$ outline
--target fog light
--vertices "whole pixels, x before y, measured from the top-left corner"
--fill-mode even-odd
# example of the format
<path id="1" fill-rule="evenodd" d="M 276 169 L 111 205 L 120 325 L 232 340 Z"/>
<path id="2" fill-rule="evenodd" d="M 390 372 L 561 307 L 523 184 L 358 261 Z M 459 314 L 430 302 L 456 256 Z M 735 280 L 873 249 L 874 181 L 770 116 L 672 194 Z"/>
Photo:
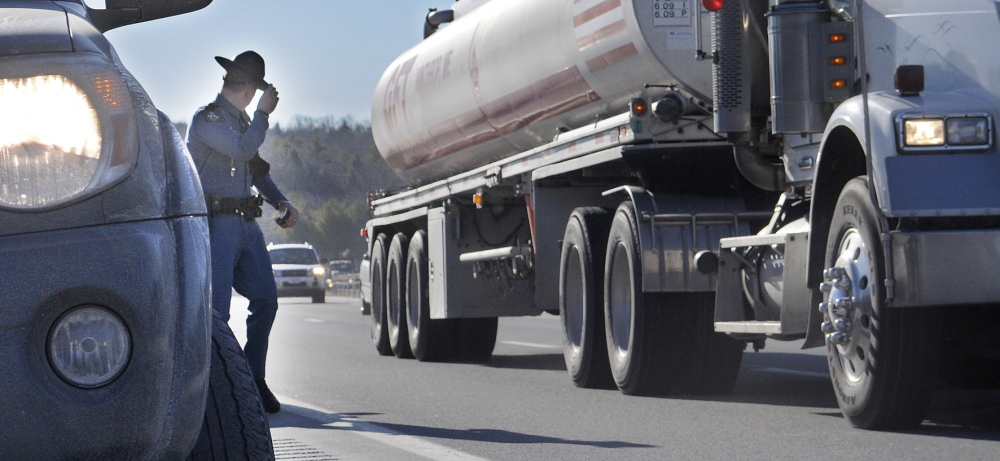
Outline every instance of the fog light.
<path id="1" fill-rule="evenodd" d="M 131 346 L 130 335 L 123 321 L 115 314 L 104 308 L 92 306 L 83 306 L 69 311 L 57 320 L 50 331 L 48 352 L 51 365 L 58 375 L 70 384 L 84 388 L 95 388 L 109 383 L 119 376 L 129 361 Z"/>

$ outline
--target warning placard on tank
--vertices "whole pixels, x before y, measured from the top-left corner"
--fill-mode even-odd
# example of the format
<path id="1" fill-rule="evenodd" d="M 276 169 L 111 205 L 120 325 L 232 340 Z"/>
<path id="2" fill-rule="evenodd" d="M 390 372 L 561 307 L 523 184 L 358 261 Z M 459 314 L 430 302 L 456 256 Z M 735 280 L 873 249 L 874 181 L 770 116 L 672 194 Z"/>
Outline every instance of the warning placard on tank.
<path id="1" fill-rule="evenodd" d="M 692 9 L 694 6 L 694 0 L 653 0 L 653 26 L 691 26 Z"/>

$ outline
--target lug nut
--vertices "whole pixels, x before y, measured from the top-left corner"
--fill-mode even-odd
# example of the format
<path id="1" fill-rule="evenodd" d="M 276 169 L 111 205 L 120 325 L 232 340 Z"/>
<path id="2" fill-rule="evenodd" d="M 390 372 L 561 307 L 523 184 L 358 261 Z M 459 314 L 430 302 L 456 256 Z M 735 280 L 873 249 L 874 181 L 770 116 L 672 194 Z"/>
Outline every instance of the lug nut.
<path id="1" fill-rule="evenodd" d="M 848 336 L 842 332 L 835 332 L 828 335 L 828 340 L 836 344 L 846 344 L 848 340 Z"/>
<path id="2" fill-rule="evenodd" d="M 818 309 L 820 313 L 826 314 L 828 311 L 828 307 L 826 303 L 819 303 Z"/>
<path id="3" fill-rule="evenodd" d="M 824 333 L 829 334 L 833 333 L 836 330 L 831 322 L 823 322 L 821 325 L 821 329 Z"/>
<path id="4" fill-rule="evenodd" d="M 842 268 L 838 267 L 834 267 L 824 270 L 824 276 L 825 280 L 829 281 L 833 281 L 836 279 L 846 276 L 846 270 Z"/>
<path id="5" fill-rule="evenodd" d="M 825 293 L 829 293 L 832 289 L 833 287 L 830 283 L 824 282 L 820 284 L 820 290 Z"/>
<path id="6" fill-rule="evenodd" d="M 846 318 L 838 318 L 833 321 L 833 327 L 836 331 L 846 333 L 850 329 L 851 325 L 851 321 Z"/>
<path id="7" fill-rule="evenodd" d="M 835 299 L 832 303 L 834 308 L 839 309 L 843 309 L 845 310 L 853 308 L 853 302 L 851 298 L 845 297 Z"/>

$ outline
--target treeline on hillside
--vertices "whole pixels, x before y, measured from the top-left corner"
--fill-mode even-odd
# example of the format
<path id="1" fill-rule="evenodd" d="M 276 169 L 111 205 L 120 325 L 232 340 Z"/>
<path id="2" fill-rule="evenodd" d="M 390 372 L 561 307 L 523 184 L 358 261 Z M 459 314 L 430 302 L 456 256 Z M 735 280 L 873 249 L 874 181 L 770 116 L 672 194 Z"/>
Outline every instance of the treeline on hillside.
<path id="1" fill-rule="evenodd" d="M 260 151 L 260 156 L 271 164 L 271 175 L 279 187 L 301 212 L 299 224 L 290 229 L 282 229 L 273 221 L 277 213 L 266 204 L 263 218 L 258 220 L 267 241 L 275 243 L 311 243 L 323 259 L 352 259 L 357 265 L 365 250 L 365 243 L 358 233 L 370 216 L 367 199 L 370 190 L 398 186 L 403 183 L 383 161 L 374 145 L 370 126 L 349 119 L 324 118 L 320 119 L 300 117 L 295 119 L 290 127 L 272 126 Z M 186 137 L 186 124 L 178 123 L 177 129 Z"/>

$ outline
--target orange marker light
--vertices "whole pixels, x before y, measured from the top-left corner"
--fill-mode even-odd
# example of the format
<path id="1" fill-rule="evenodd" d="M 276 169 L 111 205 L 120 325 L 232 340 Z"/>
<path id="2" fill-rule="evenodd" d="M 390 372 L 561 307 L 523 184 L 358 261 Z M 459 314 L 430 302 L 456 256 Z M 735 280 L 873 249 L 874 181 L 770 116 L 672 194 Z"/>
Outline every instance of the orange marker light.
<path id="1" fill-rule="evenodd" d="M 846 80 L 839 79 L 841 80 L 832 80 L 830 83 L 831 88 L 844 88 L 848 85 Z"/>
<path id="2" fill-rule="evenodd" d="M 630 105 L 632 115 L 638 117 L 642 117 L 646 115 L 648 111 L 648 104 L 644 99 L 640 98 L 636 98 L 631 100 Z"/>
<path id="3" fill-rule="evenodd" d="M 846 34 L 830 34 L 829 39 L 830 43 L 841 43 L 846 42 Z"/>
<path id="4" fill-rule="evenodd" d="M 830 65 L 832 65 L 837 66 L 846 64 L 846 58 L 842 56 L 837 56 L 835 57 L 831 57 L 829 61 Z"/>

